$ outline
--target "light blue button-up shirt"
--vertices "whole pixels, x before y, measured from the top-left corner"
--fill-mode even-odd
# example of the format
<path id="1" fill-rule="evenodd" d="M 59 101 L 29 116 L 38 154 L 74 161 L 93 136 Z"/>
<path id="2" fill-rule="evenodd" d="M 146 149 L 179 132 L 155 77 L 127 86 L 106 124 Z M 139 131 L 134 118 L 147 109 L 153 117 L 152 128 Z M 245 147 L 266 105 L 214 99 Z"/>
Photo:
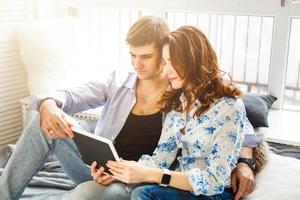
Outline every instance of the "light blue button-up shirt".
<path id="1" fill-rule="evenodd" d="M 46 94 L 40 94 L 33 96 L 32 103 L 33 109 L 38 110 L 41 101 L 47 98 L 52 98 L 59 104 L 65 113 L 74 114 L 85 110 L 92 109 L 102 106 L 103 108 L 95 129 L 95 134 L 105 137 L 113 141 L 117 137 L 126 121 L 132 109 L 136 102 L 135 89 L 136 89 L 137 77 L 134 72 L 127 72 L 113 71 L 106 81 L 92 81 L 79 87 L 76 87 L 72 89 L 61 90 Z M 253 128 L 248 120 L 246 120 L 245 126 L 249 128 L 244 129 L 245 138 L 243 146 L 251 147 L 255 147 L 259 141 L 258 141 Z"/>

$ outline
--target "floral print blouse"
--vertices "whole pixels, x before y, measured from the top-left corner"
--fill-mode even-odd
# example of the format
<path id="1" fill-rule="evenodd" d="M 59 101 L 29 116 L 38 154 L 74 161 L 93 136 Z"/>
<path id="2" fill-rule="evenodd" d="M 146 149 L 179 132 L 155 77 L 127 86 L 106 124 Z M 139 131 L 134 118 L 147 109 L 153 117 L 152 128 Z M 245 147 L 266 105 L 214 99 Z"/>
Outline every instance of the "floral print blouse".
<path id="1" fill-rule="evenodd" d="M 157 146 L 152 156 L 148 155 L 143 155 L 139 160 L 140 163 L 157 168 L 169 168 L 172 163 L 176 158 L 177 153 L 181 148 L 181 156 L 177 157 L 179 164 L 177 171 L 186 172 L 194 195 L 210 195 L 222 193 L 226 187 L 230 187 L 231 173 L 236 165 L 239 155 L 244 136 L 243 135 L 243 129 L 246 117 L 246 113 L 244 105 L 241 99 L 236 99 L 225 97 L 215 101 L 209 109 L 198 117 L 193 117 L 194 112 L 200 107 L 200 101 L 195 101 L 189 114 L 173 111 L 169 112 L 166 116 L 163 126 L 161 137 Z M 181 101 L 184 102 L 186 100 L 181 95 Z M 185 135 L 180 130 L 184 128 Z"/>

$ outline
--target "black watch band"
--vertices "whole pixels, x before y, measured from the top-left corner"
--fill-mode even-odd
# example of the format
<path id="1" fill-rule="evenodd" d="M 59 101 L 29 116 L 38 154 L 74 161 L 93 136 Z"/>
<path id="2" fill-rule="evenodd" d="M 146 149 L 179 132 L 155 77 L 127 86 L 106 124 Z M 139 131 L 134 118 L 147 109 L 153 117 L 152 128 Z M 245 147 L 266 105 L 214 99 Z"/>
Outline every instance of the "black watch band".
<path id="1" fill-rule="evenodd" d="M 254 163 L 253 159 L 249 158 L 239 158 L 238 161 L 238 163 L 244 163 L 248 165 L 254 172 L 255 169 L 255 161 Z"/>

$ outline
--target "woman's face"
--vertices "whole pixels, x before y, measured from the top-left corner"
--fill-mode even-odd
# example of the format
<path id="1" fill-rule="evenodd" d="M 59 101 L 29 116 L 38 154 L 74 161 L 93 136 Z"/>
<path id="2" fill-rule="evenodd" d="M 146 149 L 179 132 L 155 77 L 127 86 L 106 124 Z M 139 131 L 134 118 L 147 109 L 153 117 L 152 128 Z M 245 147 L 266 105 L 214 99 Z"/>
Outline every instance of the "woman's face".
<path id="1" fill-rule="evenodd" d="M 171 85 L 173 89 L 178 89 L 182 88 L 183 82 L 183 80 L 179 77 L 177 73 L 173 67 L 170 58 L 169 49 L 169 45 L 167 44 L 163 46 L 162 55 L 162 63 L 164 67 L 167 74 L 167 76 Z"/>

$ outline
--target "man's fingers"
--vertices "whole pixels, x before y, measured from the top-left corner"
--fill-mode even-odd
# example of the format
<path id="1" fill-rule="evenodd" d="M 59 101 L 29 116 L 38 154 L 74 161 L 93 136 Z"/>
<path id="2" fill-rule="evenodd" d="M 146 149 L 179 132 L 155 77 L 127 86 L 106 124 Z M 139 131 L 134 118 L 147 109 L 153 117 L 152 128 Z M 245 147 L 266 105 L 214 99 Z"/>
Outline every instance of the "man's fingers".
<path id="1" fill-rule="evenodd" d="M 46 132 L 50 138 L 54 138 L 54 139 L 58 138 L 57 131 L 58 133 L 58 131 L 54 125 L 50 123 L 46 124 L 46 130 L 47 128 Z"/>
<path id="2" fill-rule="evenodd" d="M 95 172 L 93 176 L 94 180 L 96 180 L 101 179 L 104 171 L 104 169 L 105 168 L 101 167 L 96 171 L 96 174 Z"/>
<path id="3" fill-rule="evenodd" d="M 94 161 L 91 166 L 91 173 L 92 177 L 96 172 L 96 169 L 97 163 L 98 162 Z"/>
<path id="4" fill-rule="evenodd" d="M 66 123 L 68 127 L 72 127 L 74 125 L 73 122 L 72 118 L 68 115 L 64 113 L 62 116 L 62 117 Z"/>
<path id="5" fill-rule="evenodd" d="M 102 182 L 106 182 L 107 180 L 112 179 L 112 176 L 110 175 L 105 175 L 101 177 Z"/>
<path id="6" fill-rule="evenodd" d="M 112 178 L 111 178 L 107 180 L 102 182 L 102 185 L 106 186 L 111 184 L 112 183 L 114 179 Z"/>
<path id="7" fill-rule="evenodd" d="M 55 134 L 55 136 L 59 138 L 63 138 L 66 137 L 66 133 L 65 135 L 64 129 L 61 128 L 59 123 L 55 122 L 53 125 Z"/>
<path id="8" fill-rule="evenodd" d="M 249 180 L 246 185 L 246 188 L 243 194 L 243 196 L 247 196 L 248 195 L 253 191 L 254 185 L 254 181 L 253 180 Z"/>
<path id="9" fill-rule="evenodd" d="M 73 137 L 73 133 L 69 126 L 66 122 L 62 116 L 57 116 L 53 118 L 52 122 L 56 128 L 57 132 L 57 134 L 61 137 L 65 137 L 67 136 L 72 138 Z"/>
<path id="10" fill-rule="evenodd" d="M 73 133 L 70 127 L 66 121 L 64 117 L 65 116 L 63 113 L 62 117 L 59 117 L 58 119 L 58 123 L 60 127 L 63 131 L 64 133 L 70 137 L 73 137 Z"/>
<path id="11" fill-rule="evenodd" d="M 74 126 L 73 125 L 73 122 L 71 121 L 69 116 L 67 114 L 63 114 L 62 116 L 62 120 L 65 131 L 68 136 L 72 138 L 74 137 L 74 135 L 70 127 Z"/>
<path id="12" fill-rule="evenodd" d="M 232 188 L 234 193 L 236 193 L 237 189 L 237 178 L 235 174 L 233 174 L 232 177 L 232 183 L 231 181 Z"/>
<path id="13" fill-rule="evenodd" d="M 245 190 L 246 185 L 247 184 L 243 181 L 239 183 L 238 190 L 235 196 L 235 200 L 239 200 L 242 196 Z"/>
<path id="14" fill-rule="evenodd" d="M 235 195 L 235 200 L 239 200 L 241 198 L 242 194 L 238 193 Z"/>

